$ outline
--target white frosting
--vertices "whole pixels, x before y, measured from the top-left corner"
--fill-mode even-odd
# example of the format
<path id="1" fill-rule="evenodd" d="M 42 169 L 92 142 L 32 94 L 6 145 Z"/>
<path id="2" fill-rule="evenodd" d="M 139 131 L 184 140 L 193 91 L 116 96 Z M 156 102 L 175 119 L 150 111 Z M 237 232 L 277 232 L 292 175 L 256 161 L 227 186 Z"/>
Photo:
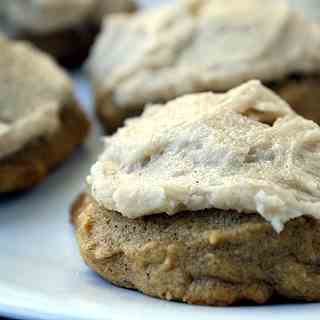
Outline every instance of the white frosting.
<path id="1" fill-rule="evenodd" d="M 0 159 L 4 158 L 20 149 L 29 142 L 38 137 L 54 133 L 59 127 L 59 110 L 68 103 L 73 102 L 72 86 L 71 82 L 66 75 L 50 58 L 25 44 L 20 42 L 12 42 L 0 37 L 0 70 Z"/>
<path id="2" fill-rule="evenodd" d="M 0 0 L 0 13 L 7 19 L 11 26 L 13 28 L 17 31 L 21 30 L 38 33 L 45 33 L 52 32 L 79 24 L 79 23 L 93 20 L 99 23 L 105 14 L 112 13 L 125 10 L 132 5 L 131 0 L 46 0 Z"/>
<path id="3" fill-rule="evenodd" d="M 246 213 L 257 212 L 270 222 L 277 231 L 281 231 L 284 223 L 290 219 L 307 214 L 320 219 L 320 129 L 318 125 L 295 114 L 285 102 L 257 81 L 251 81 L 225 94 L 216 94 L 208 93 L 189 95 L 172 101 L 165 105 L 154 105 L 149 107 L 140 118 L 128 120 L 125 127 L 118 130 L 116 134 L 105 139 L 105 150 L 91 170 L 91 175 L 88 180 L 92 196 L 105 208 L 117 211 L 127 217 L 132 218 L 165 212 L 170 215 L 183 210 L 198 210 L 208 208 L 231 209 Z"/>
<path id="4" fill-rule="evenodd" d="M 251 79 L 266 81 L 281 79 L 292 73 L 308 73 L 320 71 L 320 29 L 289 8 L 284 1 L 264 1 L 262 5 L 260 0 L 186 0 L 173 5 L 129 16 L 113 16 L 105 21 L 104 29 L 95 46 L 88 63 L 89 70 L 98 96 L 111 95 L 115 105 L 120 108 L 141 107 L 147 102 L 166 101 L 182 94 L 208 90 L 217 91 L 225 91 Z"/>

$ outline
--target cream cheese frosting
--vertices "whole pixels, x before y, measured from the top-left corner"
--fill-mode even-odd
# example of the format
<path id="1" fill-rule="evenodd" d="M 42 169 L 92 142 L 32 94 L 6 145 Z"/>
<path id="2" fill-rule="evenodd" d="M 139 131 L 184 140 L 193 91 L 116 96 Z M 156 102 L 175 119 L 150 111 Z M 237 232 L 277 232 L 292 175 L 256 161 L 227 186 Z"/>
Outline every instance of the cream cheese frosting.
<path id="1" fill-rule="evenodd" d="M 105 139 L 105 149 L 96 164 L 92 167 L 88 182 L 91 194 L 100 205 L 110 210 L 114 210 L 129 218 L 137 218 L 142 216 L 161 213 L 174 214 L 180 211 L 194 211 L 207 208 L 230 209 L 245 213 L 258 213 L 271 223 L 279 233 L 288 220 L 304 215 L 320 218 L 320 129 L 318 125 L 297 115 L 282 99 L 256 81 L 251 81 L 224 94 L 203 93 L 185 96 L 172 101 L 165 105 L 153 105 L 148 107 L 141 117 L 128 120 L 125 127 L 119 129 L 117 133 Z"/>
<path id="2" fill-rule="evenodd" d="M 49 57 L 26 44 L 21 42 L 12 42 L 0 36 L 0 70 L 0 160 L 19 150 L 25 145 L 38 137 L 50 135 L 58 129 L 60 124 L 59 115 L 59 110 L 68 103 L 74 103 L 71 80 L 66 75 Z"/>
<path id="3" fill-rule="evenodd" d="M 0 0 L 0 12 L 8 21 L 11 27 L 18 32 L 19 30 L 37 33 L 45 33 L 57 31 L 80 24 L 89 20 L 93 20 L 98 24 L 105 14 L 117 12 L 127 9 L 131 4 L 131 0 L 45 0 Z"/>
<path id="4" fill-rule="evenodd" d="M 88 68 L 98 96 L 111 96 L 115 105 L 120 108 L 129 108 L 142 107 L 147 101 L 160 102 L 169 100 L 183 94 L 206 91 L 225 91 L 252 79 L 259 79 L 266 82 L 284 78 L 293 73 L 312 73 L 320 71 L 320 27 L 308 21 L 301 15 L 292 9 L 283 1 L 235 0 L 184 0 L 175 4 L 129 16 L 123 15 L 112 16 L 105 21 L 104 28 L 93 50 L 88 63 Z"/>

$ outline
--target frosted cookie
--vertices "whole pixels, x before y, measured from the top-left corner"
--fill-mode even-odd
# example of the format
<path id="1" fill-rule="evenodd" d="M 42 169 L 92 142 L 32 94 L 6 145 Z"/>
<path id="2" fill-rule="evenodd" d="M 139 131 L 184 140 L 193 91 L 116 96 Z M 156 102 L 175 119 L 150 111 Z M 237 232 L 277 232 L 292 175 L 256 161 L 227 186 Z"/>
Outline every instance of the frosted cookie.
<path id="1" fill-rule="evenodd" d="M 87 57 L 88 51 L 96 35 L 99 31 L 102 18 L 107 14 L 125 11 L 130 12 L 135 10 L 135 5 L 133 1 L 129 0 L 39 0 L 32 1 L 28 0 L 2 0 L 0 3 L 0 29 L 8 35 L 18 39 L 26 40 L 30 41 L 38 47 L 54 56 L 62 63 L 69 66 L 74 66 L 80 63 Z"/>
<path id="2" fill-rule="evenodd" d="M 84 139 L 88 132 L 89 123 L 74 96 L 71 80 L 67 76 L 47 55 L 22 42 L 13 42 L 1 37 L 0 42 L 0 126 L 0 193 L 4 193 L 26 189 L 42 181 L 54 167 L 65 159 Z"/>
<path id="3" fill-rule="evenodd" d="M 146 104 L 164 102 L 183 94 L 207 91 L 224 92 L 251 79 L 259 79 L 272 88 L 288 101 L 298 113 L 320 122 L 320 114 L 318 106 L 320 101 L 319 85 L 320 55 L 320 27 L 313 24 L 291 8 L 283 1 L 267 1 L 262 4 L 257 0 L 232 1 L 216 0 L 185 0 L 173 5 L 131 15 L 115 15 L 106 20 L 102 31 L 88 61 L 88 68 L 95 92 L 97 112 L 106 128 L 111 132 L 121 125 L 126 118 L 140 113 Z"/>
<path id="4" fill-rule="evenodd" d="M 163 105 L 151 105 L 140 118 L 131 119 L 115 134 L 106 138 L 104 151 L 92 168 L 88 180 L 88 192 L 77 200 L 71 211 L 81 254 L 88 265 L 106 279 L 119 286 L 136 289 L 146 294 L 165 299 L 205 304 L 226 305 L 245 300 L 264 303 L 274 296 L 311 301 L 320 301 L 320 276 L 318 268 L 320 222 L 319 161 L 320 126 L 296 114 L 286 102 L 256 81 L 251 81 L 224 94 L 207 93 L 188 95 Z"/>

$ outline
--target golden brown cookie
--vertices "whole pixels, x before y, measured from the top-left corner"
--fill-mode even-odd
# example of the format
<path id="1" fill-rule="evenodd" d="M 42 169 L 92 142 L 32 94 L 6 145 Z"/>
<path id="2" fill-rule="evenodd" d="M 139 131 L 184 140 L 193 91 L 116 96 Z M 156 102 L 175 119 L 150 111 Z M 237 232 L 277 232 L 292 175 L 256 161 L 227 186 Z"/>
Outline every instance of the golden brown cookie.
<path id="1" fill-rule="evenodd" d="M 36 49 L 22 42 L 11 41 L 0 37 L 0 66 L 1 70 L 0 81 L 0 192 L 4 193 L 26 189 L 42 181 L 54 167 L 67 158 L 77 145 L 83 142 L 89 130 L 89 122 L 74 96 L 71 80 L 63 70 L 54 63 L 50 57 Z"/>
<path id="2" fill-rule="evenodd" d="M 105 25 L 91 52 L 88 62 L 88 68 L 93 85 L 96 102 L 97 113 L 108 133 L 113 133 L 127 118 L 140 114 L 146 105 L 152 103 L 163 103 L 182 95 L 207 91 L 218 92 L 225 92 L 250 80 L 257 79 L 266 85 L 274 83 L 273 89 L 287 100 L 300 114 L 319 123 L 320 117 L 318 113 L 319 95 L 318 91 L 320 63 L 318 52 L 320 44 L 320 28 L 288 6 L 285 2 L 269 2 L 262 11 L 260 0 L 249 0 L 228 2 L 220 0 L 188 0 L 152 10 L 131 15 L 113 16 L 106 20 Z M 299 75 L 299 81 L 294 75 Z"/>
<path id="3" fill-rule="evenodd" d="M 88 195 L 81 195 L 71 209 L 71 220 L 75 225 L 81 254 L 88 265 L 106 279 L 120 286 L 137 289 L 147 294 L 169 300 L 180 300 L 190 303 L 228 305 L 244 300 L 265 304 L 271 297 L 316 301 L 320 301 L 318 258 L 320 248 L 318 238 L 320 230 L 318 179 L 319 175 L 319 152 L 320 126 L 296 114 L 284 100 L 255 79 L 223 94 L 204 93 L 187 95 L 164 104 L 152 105 L 139 117 L 127 121 L 124 127 L 113 135 L 105 138 L 105 147 L 97 162 L 92 166 L 87 181 Z"/>
<path id="4" fill-rule="evenodd" d="M 196 212 L 183 212 L 170 217 L 164 214 L 140 218 L 132 220 L 124 217 L 118 213 L 99 208 L 95 201 L 88 195 L 82 195 L 75 203 L 71 211 L 71 219 L 74 224 L 81 254 L 89 266 L 107 280 L 121 287 L 136 289 L 146 294 L 168 300 L 180 300 L 192 304 L 230 305 L 244 300 L 262 304 L 274 296 L 285 298 L 310 301 L 320 301 L 320 281 L 318 257 L 320 253 L 320 223 L 310 218 L 301 218 L 290 221 L 282 233 L 277 234 L 267 222 L 257 214 L 245 215 L 236 212 L 213 209 Z"/>

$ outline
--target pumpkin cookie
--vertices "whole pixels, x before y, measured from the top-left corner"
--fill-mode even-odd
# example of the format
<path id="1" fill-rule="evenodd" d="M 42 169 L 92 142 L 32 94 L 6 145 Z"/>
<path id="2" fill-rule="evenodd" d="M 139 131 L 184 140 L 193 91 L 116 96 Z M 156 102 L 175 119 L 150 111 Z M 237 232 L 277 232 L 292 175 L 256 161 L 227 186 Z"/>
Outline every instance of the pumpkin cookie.
<path id="1" fill-rule="evenodd" d="M 22 42 L 13 42 L 1 37 L 0 42 L 1 53 L 0 58 L 0 142 L 0 192 L 4 193 L 26 189 L 42 181 L 55 166 L 67 158 L 77 145 L 81 144 L 88 133 L 89 123 L 74 96 L 71 80 L 67 76 L 47 55 Z"/>
<path id="2" fill-rule="evenodd" d="M 88 180 L 88 192 L 77 200 L 71 211 L 81 254 L 88 265 L 106 279 L 119 286 L 136 289 L 159 298 L 199 304 L 227 305 L 244 300 L 264 303 L 274 296 L 311 301 L 320 301 L 320 275 L 318 266 L 320 225 L 319 166 L 320 126 L 296 114 L 286 102 L 256 81 L 251 81 L 224 94 L 203 93 L 184 96 L 163 105 L 153 105 L 146 109 L 141 117 L 128 120 L 125 126 L 112 136 L 106 138 L 105 150 L 92 168 Z"/>
<path id="3" fill-rule="evenodd" d="M 284 97 L 295 110 L 310 119 L 320 122 L 319 106 L 320 102 L 319 87 L 320 58 L 318 53 L 320 46 L 320 27 L 313 24 L 282 1 L 268 1 L 263 3 L 263 10 L 260 0 L 231 1 L 217 0 L 187 0 L 179 3 L 131 15 L 119 15 L 108 18 L 89 59 L 88 68 L 92 81 L 96 99 L 97 113 L 108 132 L 114 132 L 126 118 L 141 113 L 147 103 L 162 103 L 181 95 L 206 91 L 224 92 L 252 79 L 258 79 Z"/>

